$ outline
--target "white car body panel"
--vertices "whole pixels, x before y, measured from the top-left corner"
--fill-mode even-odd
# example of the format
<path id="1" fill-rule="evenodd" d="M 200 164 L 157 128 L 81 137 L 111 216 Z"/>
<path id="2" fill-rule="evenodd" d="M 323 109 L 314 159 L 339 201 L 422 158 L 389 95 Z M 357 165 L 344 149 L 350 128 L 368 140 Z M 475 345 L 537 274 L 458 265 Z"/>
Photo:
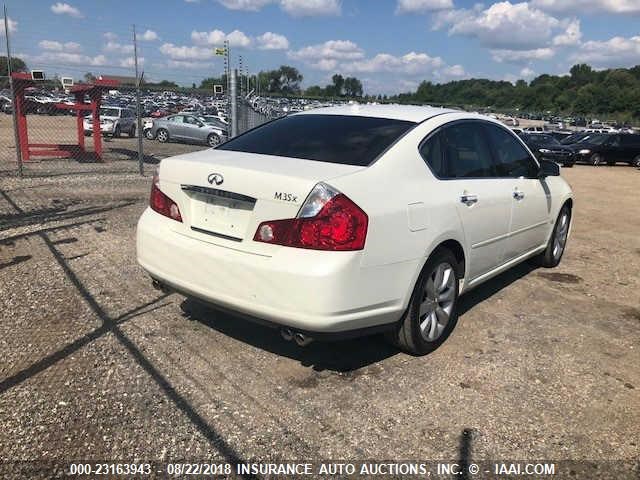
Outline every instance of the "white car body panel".
<path id="1" fill-rule="evenodd" d="M 458 243 L 464 252 L 465 274 L 460 283 L 462 293 L 545 248 L 562 205 L 572 197 L 571 189 L 561 177 L 539 179 L 472 179 L 438 180 L 419 154 L 418 145 L 430 132 L 454 120 L 479 119 L 501 125 L 498 121 L 470 113 L 420 107 L 371 105 L 326 108 L 297 114 L 357 115 L 420 121 L 367 168 L 355 166 L 219 150 L 207 150 L 163 160 L 159 169 L 160 189 L 178 204 L 184 223 L 175 222 L 148 208 L 139 220 L 137 238 L 138 261 L 155 279 L 179 291 L 235 311 L 305 331 L 334 333 L 396 322 L 405 311 L 421 269 L 433 250 L 445 241 Z M 294 218 L 313 186 L 322 181 L 345 194 L 369 216 L 365 248 L 361 251 L 327 252 L 280 246 L 251 240 L 259 224 L 266 220 Z M 181 190 L 183 185 L 207 185 L 206 178 L 213 173 L 224 174 L 224 189 L 257 198 L 254 209 L 240 232 L 241 242 L 191 230 L 194 217 L 190 196 Z M 479 202 L 469 207 L 459 200 L 464 191 L 478 196 Z M 298 198 L 290 202 L 274 199 L 274 192 L 287 192 Z M 521 201 L 513 197 L 514 189 L 525 194 Z"/>

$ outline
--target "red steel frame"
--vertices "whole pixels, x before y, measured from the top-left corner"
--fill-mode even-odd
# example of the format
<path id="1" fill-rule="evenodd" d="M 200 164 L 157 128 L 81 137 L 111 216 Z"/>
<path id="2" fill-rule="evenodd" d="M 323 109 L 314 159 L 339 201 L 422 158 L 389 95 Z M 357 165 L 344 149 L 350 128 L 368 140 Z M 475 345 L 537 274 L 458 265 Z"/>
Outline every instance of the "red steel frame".
<path id="1" fill-rule="evenodd" d="M 76 111 L 76 119 L 78 143 L 69 145 L 61 144 L 51 144 L 29 143 L 28 136 L 28 128 L 25 105 L 25 89 L 36 84 L 29 73 L 16 72 L 12 74 L 14 90 L 14 105 L 17 122 L 18 134 L 23 161 L 28 162 L 33 157 L 37 156 L 58 158 L 79 157 L 85 158 L 91 155 L 85 150 L 85 142 L 82 112 L 90 111 L 92 116 L 92 131 L 94 146 L 93 154 L 98 161 L 102 161 L 102 142 L 99 115 L 103 91 L 119 86 L 119 81 L 110 79 L 97 80 L 91 84 L 79 84 L 72 86 L 71 91 L 75 97 L 75 103 L 70 105 L 66 104 L 56 104 L 56 108 Z M 90 103 L 84 103 L 85 96 L 89 96 Z"/>

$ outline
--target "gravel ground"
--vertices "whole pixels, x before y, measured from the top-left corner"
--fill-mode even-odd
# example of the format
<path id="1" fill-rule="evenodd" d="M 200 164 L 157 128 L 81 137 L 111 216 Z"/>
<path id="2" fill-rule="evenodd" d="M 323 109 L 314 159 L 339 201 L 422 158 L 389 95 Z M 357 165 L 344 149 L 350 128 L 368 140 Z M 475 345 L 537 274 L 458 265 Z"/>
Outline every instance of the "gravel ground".
<path id="1" fill-rule="evenodd" d="M 518 266 L 462 298 L 460 323 L 448 341 L 433 354 L 418 359 L 398 352 L 378 337 L 334 343 L 314 343 L 304 349 L 282 340 L 277 332 L 217 313 L 177 295 L 166 296 L 155 290 L 135 260 L 135 224 L 147 201 L 150 179 L 138 177 L 128 161 L 97 165 L 60 161 L 29 165 L 28 178 L 0 177 L 0 478 L 53 477 L 52 462 L 67 466 L 72 460 L 151 461 L 187 460 L 241 462 L 253 460 L 382 459 L 461 460 L 518 459 L 627 461 L 626 469 L 640 458 L 640 226 L 636 200 L 640 173 L 627 167 L 578 167 L 562 171 L 575 190 L 574 228 L 564 260 L 556 270 Z M 579 478 L 607 477 L 590 469 Z M 0 162 L 0 171 L 12 171 L 13 162 Z M 73 174 L 63 174 L 70 165 L 77 169 Z"/>

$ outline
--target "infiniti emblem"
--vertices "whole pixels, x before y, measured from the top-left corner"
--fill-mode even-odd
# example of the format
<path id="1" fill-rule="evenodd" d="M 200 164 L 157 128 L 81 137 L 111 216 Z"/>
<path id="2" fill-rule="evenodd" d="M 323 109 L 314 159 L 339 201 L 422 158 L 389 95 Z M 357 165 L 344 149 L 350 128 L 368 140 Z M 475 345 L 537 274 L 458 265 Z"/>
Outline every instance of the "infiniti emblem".
<path id="1" fill-rule="evenodd" d="M 208 176 L 208 182 L 211 184 L 220 185 L 223 183 L 224 179 L 222 175 L 218 173 L 213 173 Z"/>

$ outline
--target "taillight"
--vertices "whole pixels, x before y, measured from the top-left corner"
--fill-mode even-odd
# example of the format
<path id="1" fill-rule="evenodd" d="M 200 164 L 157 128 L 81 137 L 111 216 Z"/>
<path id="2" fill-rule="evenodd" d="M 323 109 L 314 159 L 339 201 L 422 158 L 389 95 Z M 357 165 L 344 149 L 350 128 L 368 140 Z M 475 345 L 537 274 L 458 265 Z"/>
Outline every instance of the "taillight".
<path id="1" fill-rule="evenodd" d="M 150 199 L 150 206 L 153 210 L 162 215 L 170 218 L 178 222 L 182 222 L 180 211 L 176 203 L 159 189 L 159 179 L 156 173 L 153 178 Z"/>
<path id="2" fill-rule="evenodd" d="M 314 188 L 302 207 L 297 218 L 262 222 L 259 226 L 254 237 L 254 241 L 308 249 L 339 251 L 360 250 L 364 248 L 368 224 L 368 218 L 365 212 L 346 196 L 323 183 L 319 183 Z"/>

